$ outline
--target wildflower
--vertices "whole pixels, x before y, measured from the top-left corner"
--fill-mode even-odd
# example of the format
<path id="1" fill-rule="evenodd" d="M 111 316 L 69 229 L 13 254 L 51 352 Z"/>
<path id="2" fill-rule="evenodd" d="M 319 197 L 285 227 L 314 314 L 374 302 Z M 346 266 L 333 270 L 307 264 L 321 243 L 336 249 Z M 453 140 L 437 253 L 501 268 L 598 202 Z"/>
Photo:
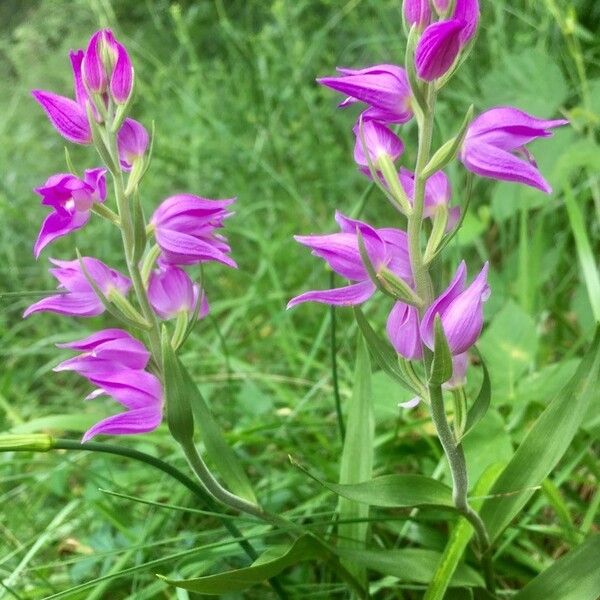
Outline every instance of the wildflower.
<path id="1" fill-rule="evenodd" d="M 294 298 L 288 303 L 287 308 L 309 301 L 345 306 L 361 304 L 370 298 L 376 291 L 376 286 L 371 280 L 361 257 L 358 242 L 358 231 L 361 234 L 369 260 L 377 273 L 387 269 L 407 282 L 412 280 L 405 233 L 399 230 L 390 228 L 376 229 L 363 222 L 349 218 L 336 211 L 335 218 L 342 232 L 326 235 L 294 236 L 298 242 L 312 249 L 314 255 L 323 259 L 335 272 L 354 283 L 345 287 L 328 290 L 309 291 Z"/>
<path id="2" fill-rule="evenodd" d="M 409 26 L 415 25 L 419 28 L 427 26 L 431 20 L 431 12 L 429 0 L 403 0 L 403 13 L 406 21 Z"/>
<path id="3" fill-rule="evenodd" d="M 415 53 L 415 65 L 418 76 L 427 81 L 432 81 L 444 75 L 454 63 L 460 52 L 474 36 L 479 22 L 479 5 L 478 0 L 457 0 L 452 18 L 434 23 L 428 26 L 419 40 Z"/>
<path id="4" fill-rule="evenodd" d="M 119 157 L 121 166 L 124 170 L 129 171 L 137 160 L 143 156 L 147 149 L 149 142 L 149 137 L 145 128 L 137 121 L 130 118 L 126 118 L 117 135 L 117 144 Z"/>
<path id="5" fill-rule="evenodd" d="M 427 179 L 425 187 L 423 216 L 427 218 L 433 218 L 439 206 L 448 206 L 451 199 L 451 188 L 449 179 L 443 171 L 438 171 Z M 399 174 L 399 179 L 411 204 L 415 203 L 414 202 L 415 174 L 407 169 L 401 168 Z M 448 207 L 448 217 L 447 230 L 453 229 L 460 217 L 460 206 Z"/>
<path id="6" fill-rule="evenodd" d="M 236 263 L 228 255 L 230 248 L 223 236 L 216 234 L 215 230 L 222 227 L 224 219 L 232 214 L 226 208 L 235 201 L 235 198 L 219 200 L 206 199 L 190 194 L 179 194 L 168 198 L 161 203 L 154 213 L 150 221 L 157 243 L 161 249 L 164 261 L 172 264 L 186 265 L 209 261 L 216 261 L 236 268 Z"/>
<path id="7" fill-rule="evenodd" d="M 201 319 L 209 313 L 209 307 L 206 297 L 197 284 L 194 284 L 188 274 L 183 270 L 173 265 L 165 264 L 151 274 L 148 286 L 148 297 L 155 312 L 163 319 L 170 319 L 183 312 L 192 314 L 196 309 L 199 298 L 201 303 L 199 313 Z"/>
<path id="8" fill-rule="evenodd" d="M 409 360 L 420 360 L 423 356 L 422 346 L 419 328 L 419 316 L 416 308 L 401 302 L 396 302 L 393 307 L 389 315 L 387 322 L 386 329 L 388 337 L 394 348 L 398 354 Z"/>
<path id="9" fill-rule="evenodd" d="M 50 273 L 58 280 L 59 293 L 42 299 L 27 308 L 24 313 L 24 319 L 35 312 L 52 312 L 70 316 L 89 317 L 98 315 L 104 312 L 104 306 L 98 297 L 83 271 L 79 260 L 67 261 L 49 259 L 56 268 L 50 269 Z M 83 257 L 82 262 L 89 276 L 101 292 L 108 298 L 114 293 L 126 295 L 131 286 L 130 280 L 119 272 L 110 268 L 99 260 L 91 257 Z"/>
<path id="10" fill-rule="evenodd" d="M 106 169 L 100 168 L 85 170 L 84 178 L 81 179 L 69 173 L 64 173 L 52 175 L 43 186 L 35 189 L 36 193 L 41 196 L 43 205 L 51 206 L 54 210 L 46 218 L 43 223 L 34 246 L 34 254 L 37 259 L 43 248 L 56 239 L 84 226 L 90 218 L 90 209 L 95 202 L 103 203 L 106 197 L 106 184 L 105 179 Z"/>
<path id="11" fill-rule="evenodd" d="M 422 340 L 430 349 L 434 350 L 434 326 L 435 316 L 439 314 L 442 326 L 452 354 L 456 356 L 465 352 L 473 345 L 480 335 L 483 325 L 483 303 L 489 298 L 490 290 L 487 283 L 488 263 L 486 262 L 481 271 L 471 284 L 465 288 L 466 278 L 466 266 L 463 260 L 458 268 L 453 280 L 447 289 L 432 303 L 423 316 L 420 326 Z"/>
<path id="12" fill-rule="evenodd" d="M 389 123 L 404 123 L 412 119 L 411 98 L 411 92 L 406 73 L 402 67 L 389 64 L 382 64 L 357 70 L 338 67 L 339 77 L 326 77 L 316 80 L 321 84 L 349 96 L 338 107 L 343 108 L 357 102 L 363 102 L 369 106 L 363 113 L 364 120 L 373 120 Z"/>
<path id="13" fill-rule="evenodd" d="M 93 94 L 104 94 L 109 92 L 112 99 L 118 104 L 123 104 L 127 102 L 132 92 L 134 73 L 130 57 L 123 45 L 118 42 L 110 29 L 103 29 L 93 34 L 83 57 L 82 66 L 82 72 L 83 80 L 88 91 Z"/>
<path id="14" fill-rule="evenodd" d="M 384 125 L 375 121 L 364 121 L 361 115 L 361 117 L 354 127 L 353 131 L 356 137 L 354 152 L 354 160 L 361 167 L 368 169 L 369 160 L 376 168 L 378 162 L 384 155 L 395 161 L 403 152 L 404 146 L 400 138 Z M 368 161 L 365 153 L 365 146 L 368 154 Z"/>
<path id="15" fill-rule="evenodd" d="M 568 124 L 568 120 L 543 120 L 511 107 L 497 107 L 486 111 L 477 117 L 469 126 L 459 157 L 467 169 L 481 176 L 520 183 L 536 188 L 546 193 L 551 193 L 551 187 L 541 174 L 532 155 L 527 150 L 526 145 L 537 138 L 548 137 L 552 135 L 551 129 Z"/>
<path id="16" fill-rule="evenodd" d="M 59 364 L 54 371 L 73 371 L 84 377 L 98 388 L 85 399 L 93 399 L 103 395 L 108 395 L 129 410 L 102 420 L 85 432 L 82 443 L 99 434 L 112 435 L 121 435 L 145 433 L 156 429 L 162 421 L 163 397 L 162 387 L 158 378 L 144 370 L 148 363 L 150 355 L 142 343 L 122 329 L 106 329 L 81 340 L 59 345 L 61 347 L 82 351 L 80 355 Z"/>

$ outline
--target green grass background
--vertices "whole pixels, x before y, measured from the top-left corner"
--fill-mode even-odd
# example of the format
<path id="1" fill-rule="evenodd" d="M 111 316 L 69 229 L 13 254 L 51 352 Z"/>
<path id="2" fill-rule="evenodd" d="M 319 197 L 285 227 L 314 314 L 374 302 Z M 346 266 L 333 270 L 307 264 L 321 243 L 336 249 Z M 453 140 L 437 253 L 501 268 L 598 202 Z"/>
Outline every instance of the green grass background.
<path id="1" fill-rule="evenodd" d="M 31 189 L 65 168 L 63 145 L 29 95 L 32 87 L 70 94 L 68 50 L 81 47 L 98 26 L 112 26 L 131 52 L 136 68 L 136 95 L 131 114 L 147 125 L 156 122 L 156 141 L 151 169 L 143 185 L 143 201 L 148 214 L 165 196 L 183 190 L 209 197 L 237 196 L 236 213 L 226 226 L 239 270 L 210 265 L 205 269 L 212 316 L 198 326 L 182 355 L 256 486 L 260 499 L 274 511 L 294 509 L 298 515 L 334 510 L 336 502 L 287 462 L 291 454 L 331 481 L 337 479 L 341 446 L 336 423 L 330 362 L 330 310 L 313 304 L 285 312 L 286 300 L 304 290 L 329 286 L 329 273 L 291 238 L 292 234 L 332 231 L 334 209 L 350 212 L 358 206 L 369 185 L 352 161 L 354 111 L 336 111 L 337 95 L 316 85 L 314 77 L 333 73 L 335 67 L 402 61 L 404 46 L 399 0 L 201 0 L 196 2 L 80 0 L 3 0 L 0 4 L 0 379 L 0 431 L 50 431 L 74 437 L 114 407 L 109 400 L 84 403 L 87 387 L 73 375 L 50 371 L 63 355 L 53 344 L 83 335 L 106 324 L 106 319 L 74 320 L 43 315 L 22 321 L 22 311 L 36 297 L 29 292 L 53 288 L 45 257 L 73 258 L 73 245 L 122 269 L 118 236 L 100 221 L 57 243 L 36 263 L 30 251 L 44 213 Z M 474 272 L 483 260 L 491 260 L 493 296 L 486 307 L 487 328 L 480 346 L 493 374 L 493 408 L 467 446 L 473 481 L 494 460 L 507 457 L 537 414 L 573 370 L 594 329 L 589 283 L 580 272 L 574 234 L 588 236 L 592 258 L 599 256 L 600 150 L 595 140 L 600 120 L 599 38 L 600 8 L 593 0 L 482 1 L 483 17 L 478 43 L 469 61 L 442 95 L 435 135 L 437 144 L 452 135 L 471 102 L 480 110 L 498 104 L 512 104 L 546 118 L 566 115 L 573 125 L 531 148 L 556 191 L 549 197 L 518 186 L 477 180 L 465 229 L 451 246 L 438 275 L 446 278 L 464 256 Z M 103 489 L 191 508 L 195 500 L 149 469 L 104 455 L 0 453 L 0 581 L 0 598 L 185 598 L 154 578 L 155 572 L 188 577 L 245 563 L 234 545 L 202 550 L 209 542 L 228 541 L 214 518 L 108 495 Z M 504 587 L 516 590 L 597 526 L 598 430 L 600 405 L 551 479 L 558 492 L 539 491 L 519 529 L 509 530 L 496 557 Z M 400 413 L 396 406 L 404 393 L 378 372 L 374 376 L 377 419 L 375 472 L 416 471 L 432 474 L 442 457 L 424 412 Z M 444 529 L 382 515 L 374 529 L 376 544 L 444 548 Z M 342 401 L 350 397 L 356 329 L 348 310 L 336 312 Z M 344 597 L 319 568 L 302 566 L 288 576 L 298 593 L 308 597 Z M 186 467 L 165 427 L 151 435 L 121 441 Z M 363 215 L 377 226 L 393 226 L 394 214 L 376 191 L 367 195 Z M 586 228 L 574 232 L 563 204 L 565 192 L 573 194 Z M 415 124 L 403 129 L 407 149 L 402 164 L 415 164 Z M 460 200 L 466 174 L 459 166 L 450 168 L 456 202 Z M 419 598 L 421 591 L 394 587 L 381 592 L 383 598 Z M 79 169 L 93 166 L 90 149 L 69 148 Z M 149 568 L 144 563 L 195 547 L 199 552 Z M 386 300 L 367 306 L 372 321 L 383 328 Z M 105 578 L 85 590 L 67 590 L 96 578 Z M 247 597 L 268 598 L 267 588 L 258 588 Z"/>

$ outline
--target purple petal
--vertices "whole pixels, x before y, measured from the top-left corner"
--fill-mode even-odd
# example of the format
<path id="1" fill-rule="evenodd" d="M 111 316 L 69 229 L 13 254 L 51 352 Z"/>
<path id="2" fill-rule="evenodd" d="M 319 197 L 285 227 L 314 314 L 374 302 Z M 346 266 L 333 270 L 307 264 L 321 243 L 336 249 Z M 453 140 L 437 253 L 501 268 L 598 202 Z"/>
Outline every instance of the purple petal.
<path id="1" fill-rule="evenodd" d="M 376 289 L 375 285 L 369 280 L 341 288 L 318 291 L 310 291 L 296 297 L 288 302 L 287 310 L 298 304 L 306 302 L 315 302 L 338 306 L 351 306 L 361 304 L 367 300 L 375 293 Z"/>
<path id="2" fill-rule="evenodd" d="M 168 229 L 157 228 L 155 232 L 156 241 L 161 248 L 167 261 L 174 264 L 193 264 L 206 261 L 214 261 L 219 262 L 231 267 L 236 268 L 236 262 L 219 249 L 209 240 L 200 239 L 191 235 Z"/>
<path id="3" fill-rule="evenodd" d="M 100 30 L 93 34 L 90 39 L 82 60 L 82 76 L 85 82 L 87 89 L 92 93 L 102 93 L 106 91 L 107 85 L 107 80 L 102 57 L 102 50 L 101 46 L 104 42 L 106 30 Z"/>
<path id="4" fill-rule="evenodd" d="M 364 151 L 363 140 L 371 163 L 376 165 L 379 158 L 384 155 L 389 156 L 393 162 L 403 153 L 404 146 L 400 138 L 384 125 L 375 121 L 364 121 L 360 118 L 354 129 L 356 138 L 354 150 L 354 160 L 360 166 L 368 166 L 367 156 Z"/>
<path id="5" fill-rule="evenodd" d="M 100 315 L 104 311 L 104 307 L 94 293 L 67 293 L 63 294 L 50 296 L 35 303 L 26 309 L 23 316 L 25 318 L 34 313 L 43 312 L 51 312 L 68 316 L 85 317 L 90 317 Z"/>
<path id="6" fill-rule="evenodd" d="M 54 212 L 48 215 L 43 222 L 36 241 L 34 245 L 34 256 L 37 259 L 44 248 L 54 240 L 82 227 L 86 224 L 90 216 L 89 212 L 74 211 L 70 213 Z"/>
<path id="7" fill-rule="evenodd" d="M 518 158 L 511 153 L 488 144 L 479 142 L 470 142 L 463 147 L 460 158 L 467 169 L 478 175 L 498 180 L 509 181 L 528 185 L 548 194 L 552 193 L 552 188 L 535 166 Z"/>
<path id="8" fill-rule="evenodd" d="M 406 409 L 410 409 L 414 408 L 420 403 L 421 399 L 421 398 L 417 396 L 406 402 L 402 402 L 398 403 L 398 406 Z"/>
<path id="9" fill-rule="evenodd" d="M 403 0 L 403 11 L 405 19 L 409 26 L 416 25 L 417 27 L 421 27 L 429 25 L 431 18 L 431 11 L 429 3 L 429 0 Z"/>
<path id="10" fill-rule="evenodd" d="M 433 81 L 446 73 L 453 64 L 457 57 L 461 47 L 461 35 L 464 22 L 456 19 L 435 23 L 426 28 L 418 43 L 415 54 L 416 71 L 420 78 L 427 81 Z"/>
<path id="11" fill-rule="evenodd" d="M 121 165 L 125 170 L 130 170 L 136 159 L 144 155 L 147 149 L 149 142 L 149 137 L 145 128 L 138 122 L 130 118 L 126 118 L 118 133 L 117 138 L 118 151 Z"/>
<path id="12" fill-rule="evenodd" d="M 467 273 L 466 272 L 466 264 L 462 260 L 452 281 L 446 290 L 432 303 L 423 316 L 420 327 L 421 337 L 424 343 L 431 349 L 433 349 L 434 333 L 433 329 L 434 325 L 435 316 L 444 312 L 453 300 L 461 294 L 465 287 Z"/>
<path id="13" fill-rule="evenodd" d="M 130 96 L 133 88 L 133 84 L 134 72 L 131 60 L 124 46 L 117 42 L 115 44 L 117 57 L 110 81 L 110 94 L 117 104 L 122 104 L 126 103 Z"/>
<path id="14" fill-rule="evenodd" d="M 68 98 L 49 92 L 41 90 L 33 90 L 32 94 L 35 100 L 40 104 L 55 128 L 64 138 L 75 143 L 82 144 L 90 144 L 92 140 L 91 130 L 84 109 L 76 102 Z"/>
<path id="15" fill-rule="evenodd" d="M 464 46 L 469 42 L 474 35 L 477 29 L 480 15 L 479 4 L 479 0 L 456 0 L 456 3 L 453 18 L 463 22 L 463 26 L 460 37 L 461 44 Z"/>
<path id="16" fill-rule="evenodd" d="M 151 406 L 124 412 L 107 418 L 97 423 L 84 433 L 82 443 L 88 441 L 97 435 L 101 434 L 106 435 L 126 435 L 147 433 L 156 429 L 160 424 L 162 420 L 162 408 L 159 406 Z"/>
<path id="17" fill-rule="evenodd" d="M 183 311 L 189 313 L 193 311 L 196 305 L 195 286 L 187 273 L 181 269 L 171 266 L 165 269 L 161 269 L 152 273 L 150 279 L 148 287 L 148 296 L 151 304 L 156 313 L 163 319 L 169 319 L 176 316 Z"/>
<path id="18" fill-rule="evenodd" d="M 152 224 L 160 225 L 169 224 L 170 228 L 179 229 L 186 226 L 189 221 L 202 220 L 205 222 L 210 222 L 216 217 L 221 217 L 227 214 L 226 208 L 235 202 L 236 198 L 220 199 L 213 200 L 204 198 L 190 194 L 179 194 L 165 199 L 159 206 L 154 213 L 151 220 Z"/>
<path id="19" fill-rule="evenodd" d="M 81 107 L 85 107 L 86 103 L 88 100 L 88 95 L 83 83 L 81 70 L 84 53 L 83 50 L 78 50 L 69 52 L 69 57 L 71 62 L 74 79 L 74 89 L 76 101 Z"/>
<path id="20" fill-rule="evenodd" d="M 488 263 L 486 262 L 480 273 L 466 290 L 452 300 L 445 310 L 440 313 L 443 328 L 452 354 L 456 355 L 465 352 L 475 343 L 479 336 L 483 327 L 483 303 L 489 298 L 490 290 L 487 283 Z"/>
<path id="21" fill-rule="evenodd" d="M 432 209 L 440 205 L 448 205 L 451 197 L 451 189 L 449 180 L 446 174 L 442 170 L 435 173 L 427 180 L 425 190 L 425 216 L 431 216 L 432 212 Z"/>
<path id="22" fill-rule="evenodd" d="M 84 179 L 85 183 L 92 187 L 94 191 L 94 200 L 102 202 L 106 199 L 106 180 L 105 176 L 107 172 L 107 168 L 94 168 L 92 169 L 87 169 L 84 174 Z"/>
<path id="23" fill-rule="evenodd" d="M 567 120 L 562 119 L 556 120 L 546 120 L 540 119 L 513 107 L 502 106 L 490 109 L 479 115 L 469 126 L 467 140 L 480 141 L 497 147 L 504 150 L 510 151 L 521 148 L 528 143 L 540 137 L 548 137 L 552 135 L 551 129 L 568 124 Z"/>
<path id="24" fill-rule="evenodd" d="M 83 352 L 92 350 L 102 343 L 120 339 L 126 339 L 131 337 L 129 333 L 122 329 L 113 328 L 102 330 L 82 339 L 69 342 L 56 344 L 57 348 L 62 348 L 82 351 Z"/>
<path id="25" fill-rule="evenodd" d="M 422 346 L 419 331 L 419 319 L 417 309 L 402 302 L 396 302 L 391 311 L 388 318 L 386 328 L 387 334 L 389 339 L 397 353 L 409 360 L 419 360 L 423 357 Z"/>

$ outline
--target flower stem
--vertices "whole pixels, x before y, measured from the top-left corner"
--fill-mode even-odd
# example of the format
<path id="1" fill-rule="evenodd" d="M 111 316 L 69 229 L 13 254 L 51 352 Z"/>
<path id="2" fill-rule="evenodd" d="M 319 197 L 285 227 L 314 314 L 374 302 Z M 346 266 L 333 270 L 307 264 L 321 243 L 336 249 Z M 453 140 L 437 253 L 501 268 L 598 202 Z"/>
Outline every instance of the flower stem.
<path id="1" fill-rule="evenodd" d="M 441 385 L 429 385 L 429 391 L 432 419 L 450 467 L 453 485 L 453 501 L 460 514 L 465 517 L 474 528 L 478 541 L 481 553 L 481 559 L 487 590 L 494 593 L 494 576 L 490 550 L 491 546 L 488 534 L 484 524 L 479 515 L 468 503 L 468 479 L 466 463 L 463 449 L 461 444 L 457 444 L 453 433 L 448 422 L 443 401 Z"/>
<path id="2" fill-rule="evenodd" d="M 427 265 L 424 261 L 421 246 L 421 234 L 424 208 L 426 179 L 423 175 L 423 171 L 428 162 L 432 144 L 435 97 L 435 90 L 433 85 L 429 85 L 427 89 L 427 109 L 424 114 L 419 129 L 418 151 L 415 172 L 415 183 L 413 205 L 413 209 L 408 218 L 408 225 L 407 230 L 410 262 L 417 294 L 424 302 L 425 306 L 422 310 L 430 304 L 433 299 L 433 288 Z"/>

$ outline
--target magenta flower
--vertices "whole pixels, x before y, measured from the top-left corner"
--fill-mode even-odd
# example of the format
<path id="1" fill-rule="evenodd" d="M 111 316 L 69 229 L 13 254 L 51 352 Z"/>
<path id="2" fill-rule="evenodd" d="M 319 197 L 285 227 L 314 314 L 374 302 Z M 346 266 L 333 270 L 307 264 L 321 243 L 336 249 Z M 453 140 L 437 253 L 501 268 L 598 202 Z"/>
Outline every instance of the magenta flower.
<path id="1" fill-rule="evenodd" d="M 349 286 L 328 290 L 309 291 L 298 296 L 289 301 L 287 308 L 309 301 L 344 306 L 361 304 L 370 298 L 376 291 L 376 286 L 370 279 L 360 255 L 357 231 L 361 234 L 371 263 L 377 272 L 385 268 L 408 282 L 412 280 L 405 233 L 399 230 L 390 228 L 376 229 L 363 222 L 349 218 L 336 211 L 335 218 L 342 232 L 325 235 L 294 236 L 298 242 L 312 249 L 313 255 L 320 257 L 338 274 L 352 282 Z"/>
<path id="2" fill-rule="evenodd" d="M 35 312 L 52 312 L 68 316 L 89 317 L 98 315 L 104 312 L 104 306 L 97 296 L 82 270 L 79 260 L 65 261 L 49 259 L 57 268 L 50 269 L 50 273 L 59 281 L 58 294 L 44 298 L 33 304 L 24 311 L 24 319 Z M 100 261 L 91 257 L 83 257 L 83 263 L 90 277 L 102 293 L 108 297 L 114 291 L 126 296 L 131 284 L 130 280 L 119 272 L 110 268 Z"/>
<path id="3" fill-rule="evenodd" d="M 441 205 L 448 206 L 448 216 L 447 230 L 453 229 L 460 217 L 460 206 L 449 207 L 452 193 L 449 179 L 443 171 L 438 171 L 428 178 L 425 186 L 424 207 L 424 217 L 429 218 L 434 218 L 437 208 Z M 399 174 L 399 179 L 412 206 L 414 200 L 415 177 L 414 173 L 405 168 L 401 168 Z"/>
<path id="4" fill-rule="evenodd" d="M 390 123 L 404 123 L 412 119 L 411 98 L 410 87 L 405 70 L 399 66 L 387 64 L 382 64 L 357 70 L 338 67 L 339 77 L 328 77 L 317 79 L 318 83 L 348 96 L 339 106 L 343 108 L 357 102 L 363 102 L 369 106 L 363 114 L 364 120 L 373 120 Z"/>
<path id="5" fill-rule="evenodd" d="M 568 120 L 543 120 L 511 107 L 497 107 L 486 111 L 477 117 L 470 125 L 459 157 L 467 169 L 479 175 L 493 179 L 516 182 L 536 188 L 546 193 L 551 193 L 552 189 L 537 168 L 535 161 L 526 148 L 527 144 L 538 138 L 548 137 L 552 135 L 551 129 L 568 124 Z"/>
<path id="6" fill-rule="evenodd" d="M 436 315 L 440 315 L 441 323 L 451 351 L 453 355 L 458 355 L 467 351 L 477 341 L 483 326 L 483 304 L 489 297 L 490 291 L 487 281 L 488 265 L 486 261 L 481 271 L 471 284 L 466 288 L 466 266 L 463 260 L 460 265 L 451 284 L 431 305 L 424 314 L 420 325 L 421 337 L 424 343 L 433 351 L 434 343 L 434 323 Z"/>
<path id="7" fill-rule="evenodd" d="M 404 146 L 400 138 L 387 127 L 379 122 L 366 120 L 361 116 L 353 129 L 356 138 L 354 150 L 354 161 L 368 173 L 368 161 L 364 151 L 363 140 L 368 153 L 369 160 L 377 169 L 377 162 L 382 156 L 387 155 L 393 162 L 404 152 Z"/>
<path id="8" fill-rule="evenodd" d="M 423 358 L 423 353 L 419 327 L 419 316 L 416 308 L 401 302 L 396 302 L 393 307 L 389 315 L 387 322 L 386 329 L 388 337 L 392 345 L 398 354 L 409 360 L 419 360 Z"/>
<path id="9" fill-rule="evenodd" d="M 82 67 L 83 80 L 88 91 L 94 94 L 104 94 L 108 91 L 112 99 L 118 104 L 125 104 L 132 93 L 134 73 L 130 57 L 123 45 L 118 42 L 110 29 L 104 29 L 92 34 L 83 58 Z"/>
<path id="10" fill-rule="evenodd" d="M 186 265 L 209 261 L 216 261 L 235 268 L 237 264 L 228 255 L 230 248 L 223 236 L 216 234 L 215 230 L 222 227 L 224 219 L 232 214 L 226 208 L 235 201 L 235 198 L 219 200 L 206 199 L 190 194 L 179 194 L 168 198 L 161 203 L 154 213 L 150 222 L 153 228 L 157 244 L 161 247 L 163 260 L 171 264 Z"/>
<path id="11" fill-rule="evenodd" d="M 479 20 L 479 5 L 478 0 L 457 0 L 452 18 L 434 23 L 428 26 L 420 39 L 415 52 L 415 65 L 418 76 L 427 81 L 432 81 L 444 75 L 454 63 L 460 52 L 473 37 L 476 31 Z"/>
<path id="12" fill-rule="evenodd" d="M 43 186 L 35 189 L 36 193 L 42 197 L 42 205 L 52 206 L 53 210 L 46 218 L 43 223 L 34 246 L 34 254 L 37 259 L 43 248 L 56 239 L 82 227 L 88 222 L 92 205 L 97 202 L 102 203 L 106 197 L 106 184 L 105 179 L 106 169 L 100 168 L 86 170 L 83 180 L 69 173 L 56 174 L 50 177 Z"/>
<path id="13" fill-rule="evenodd" d="M 149 140 L 149 136 L 145 128 L 137 121 L 130 118 L 126 118 L 117 135 L 117 140 L 118 152 L 121 166 L 124 170 L 129 171 L 137 160 L 142 157 L 148 148 Z"/>
<path id="14" fill-rule="evenodd" d="M 64 361 L 54 368 L 55 371 L 74 370 L 81 374 L 85 373 L 88 368 L 94 370 L 100 361 L 132 369 L 144 369 L 148 363 L 150 354 L 141 341 L 131 336 L 127 331 L 120 329 L 105 329 L 83 339 L 57 345 L 57 347 L 80 351 L 82 354 L 74 358 Z"/>
<path id="15" fill-rule="evenodd" d="M 85 399 L 92 399 L 107 394 L 129 410 L 102 420 L 85 432 L 82 443 L 99 434 L 112 435 L 123 435 L 145 433 L 156 429 L 162 421 L 163 395 L 161 383 L 157 377 L 143 370 L 147 366 L 150 355 L 142 343 L 123 330 L 117 329 L 107 329 L 80 340 L 58 346 L 81 351 L 80 355 L 59 364 L 54 371 L 74 371 L 87 379 L 98 388 Z"/>
<path id="16" fill-rule="evenodd" d="M 431 18 L 431 12 L 429 0 L 403 0 L 403 13 L 406 21 L 409 26 L 415 25 L 419 28 L 429 25 Z"/>
<path id="17" fill-rule="evenodd" d="M 184 270 L 172 265 L 166 264 L 151 274 L 148 287 L 148 297 L 153 308 L 159 317 L 166 320 L 175 317 L 182 312 L 192 314 L 196 309 L 199 297 L 201 303 L 199 313 L 199 318 L 203 318 L 209 313 L 209 307 L 206 297 L 197 284 L 194 284 L 188 274 Z"/>

